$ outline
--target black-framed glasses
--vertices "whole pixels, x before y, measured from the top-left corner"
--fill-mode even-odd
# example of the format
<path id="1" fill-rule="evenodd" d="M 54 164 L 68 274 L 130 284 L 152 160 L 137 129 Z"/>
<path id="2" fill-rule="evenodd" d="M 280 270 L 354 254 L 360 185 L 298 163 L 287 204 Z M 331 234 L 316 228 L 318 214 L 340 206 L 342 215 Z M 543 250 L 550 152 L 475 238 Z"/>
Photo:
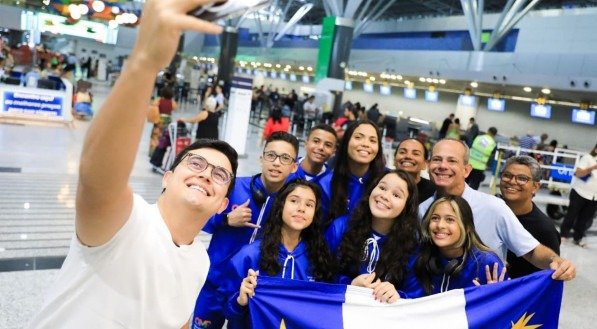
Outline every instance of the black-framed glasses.
<path id="1" fill-rule="evenodd" d="M 278 158 L 279 158 L 281 163 L 285 165 L 290 165 L 295 162 L 295 158 L 285 153 L 281 154 L 277 154 L 276 152 L 272 151 L 268 151 L 263 153 L 263 159 L 269 162 L 273 162 Z"/>
<path id="2" fill-rule="evenodd" d="M 503 172 L 501 176 L 502 180 L 510 181 L 514 181 L 513 180 L 517 183 L 521 185 L 523 185 L 527 183 L 532 180 L 532 177 L 531 177 L 524 175 L 514 175 L 508 172 Z"/>
<path id="3" fill-rule="evenodd" d="M 214 182 L 220 185 L 226 185 L 231 181 L 234 176 L 234 174 L 229 171 L 221 166 L 217 166 L 208 162 L 205 158 L 199 155 L 191 153 L 187 153 L 183 158 L 183 159 L 187 158 L 187 165 L 189 169 L 197 173 L 200 173 L 204 171 L 210 166 L 213 168 L 211 172 L 211 176 Z"/>

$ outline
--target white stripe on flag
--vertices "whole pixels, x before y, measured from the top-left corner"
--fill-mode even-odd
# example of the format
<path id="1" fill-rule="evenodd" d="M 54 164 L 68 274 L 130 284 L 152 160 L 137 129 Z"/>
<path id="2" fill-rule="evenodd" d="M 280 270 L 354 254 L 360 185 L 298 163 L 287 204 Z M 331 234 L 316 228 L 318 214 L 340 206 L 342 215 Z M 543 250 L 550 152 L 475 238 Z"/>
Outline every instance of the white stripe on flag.
<path id="1" fill-rule="evenodd" d="M 352 286 L 347 286 L 345 303 L 343 305 L 343 321 L 345 329 L 359 328 L 427 328 L 458 329 L 466 329 L 468 325 L 465 309 L 465 298 L 463 289 L 451 290 L 445 293 L 433 295 L 427 297 L 415 299 L 401 299 L 393 304 L 383 304 L 380 308 L 380 302 L 374 300 L 371 289 Z"/>

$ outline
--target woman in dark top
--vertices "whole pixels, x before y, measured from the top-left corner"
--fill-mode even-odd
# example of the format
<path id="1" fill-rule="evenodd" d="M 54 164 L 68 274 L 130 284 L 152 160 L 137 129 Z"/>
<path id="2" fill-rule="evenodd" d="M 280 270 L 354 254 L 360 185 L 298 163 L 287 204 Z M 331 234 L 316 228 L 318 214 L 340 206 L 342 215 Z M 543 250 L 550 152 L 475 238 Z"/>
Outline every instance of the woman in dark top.
<path id="1" fill-rule="evenodd" d="M 213 139 L 218 139 L 219 137 L 218 122 L 219 124 L 219 113 L 215 112 L 216 106 L 217 104 L 215 98 L 211 97 L 204 100 L 204 110 L 202 111 L 194 117 L 188 118 L 183 118 L 179 120 L 190 123 L 198 123 L 197 128 L 196 135 L 196 139 L 204 138 Z"/>

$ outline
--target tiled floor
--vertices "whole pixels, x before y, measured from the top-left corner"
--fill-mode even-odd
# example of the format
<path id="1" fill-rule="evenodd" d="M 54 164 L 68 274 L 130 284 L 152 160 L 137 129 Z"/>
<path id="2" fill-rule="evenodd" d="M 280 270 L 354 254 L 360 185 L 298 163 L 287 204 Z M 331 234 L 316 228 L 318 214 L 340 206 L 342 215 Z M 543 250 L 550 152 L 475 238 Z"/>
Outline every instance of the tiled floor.
<path id="1" fill-rule="evenodd" d="M 44 290 L 51 284 L 57 272 L 55 268 L 66 254 L 74 226 L 74 197 L 79 155 L 83 138 L 90 123 L 77 121 L 73 127 L 51 127 L 31 125 L 0 124 L 0 215 L 0 328 L 22 328 L 41 305 Z M 588 240 L 590 248 L 584 249 L 571 245 L 562 245 L 562 255 L 574 261 L 578 267 L 578 279 L 565 284 L 565 292 L 559 327 L 568 329 L 585 328 L 594 328 L 597 318 L 592 302 L 597 300 L 597 278 L 589 270 L 597 265 L 597 250 L 596 223 Z M 151 201 L 156 199 L 160 191 L 160 176 L 152 172 L 146 153 L 150 128 L 147 124 L 139 150 L 131 181 L 135 191 Z M 249 175 L 258 171 L 259 142 L 260 130 L 251 125 L 247 148 L 248 156 L 240 160 L 239 175 Z M 95 83 L 96 106 L 107 94 L 109 87 Z M 179 115 L 188 116 L 197 110 L 196 106 L 185 106 Z M 7 267 L 19 270 L 5 272 Z M 210 237 L 204 236 L 203 241 L 208 242 Z"/>

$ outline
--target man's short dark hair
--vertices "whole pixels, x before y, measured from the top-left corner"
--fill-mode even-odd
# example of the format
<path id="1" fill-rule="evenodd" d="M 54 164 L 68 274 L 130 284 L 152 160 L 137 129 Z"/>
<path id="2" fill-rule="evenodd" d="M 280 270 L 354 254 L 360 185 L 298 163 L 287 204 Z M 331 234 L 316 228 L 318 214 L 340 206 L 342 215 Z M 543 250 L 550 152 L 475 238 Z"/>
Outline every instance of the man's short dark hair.
<path id="1" fill-rule="evenodd" d="M 270 135 L 271 136 L 267 138 L 264 148 L 271 142 L 278 141 L 283 141 L 287 142 L 292 145 L 295 151 L 295 158 L 298 154 L 299 150 L 299 142 L 297 138 L 293 135 L 286 132 L 282 132 L 278 131 L 280 132 L 275 132 Z"/>
<path id="2" fill-rule="evenodd" d="M 199 139 L 181 151 L 176 157 L 171 167 L 170 166 L 170 171 L 174 171 L 175 169 L 186 155 L 188 152 L 199 149 L 208 148 L 213 149 L 220 152 L 225 155 L 228 159 L 231 165 L 233 175 L 232 179 L 229 184 L 226 196 L 228 197 L 233 189 L 235 184 L 236 175 L 238 166 L 238 155 L 235 149 L 226 142 L 224 141 L 212 139 Z"/>
<path id="3" fill-rule="evenodd" d="M 310 129 L 309 135 L 309 137 L 311 133 L 316 130 L 322 130 L 331 133 L 337 140 L 337 134 L 333 127 L 327 124 L 319 124 Z"/>

